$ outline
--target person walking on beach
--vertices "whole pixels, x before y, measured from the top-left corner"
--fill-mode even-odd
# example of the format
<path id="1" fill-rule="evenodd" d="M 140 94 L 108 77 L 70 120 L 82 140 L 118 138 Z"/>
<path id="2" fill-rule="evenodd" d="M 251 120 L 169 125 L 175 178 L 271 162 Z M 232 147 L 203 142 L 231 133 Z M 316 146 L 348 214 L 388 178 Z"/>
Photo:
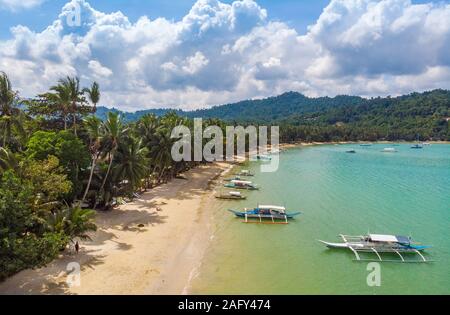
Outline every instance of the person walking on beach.
<path id="1" fill-rule="evenodd" d="M 79 245 L 78 240 L 75 245 L 75 249 L 77 254 L 79 253 Z"/>

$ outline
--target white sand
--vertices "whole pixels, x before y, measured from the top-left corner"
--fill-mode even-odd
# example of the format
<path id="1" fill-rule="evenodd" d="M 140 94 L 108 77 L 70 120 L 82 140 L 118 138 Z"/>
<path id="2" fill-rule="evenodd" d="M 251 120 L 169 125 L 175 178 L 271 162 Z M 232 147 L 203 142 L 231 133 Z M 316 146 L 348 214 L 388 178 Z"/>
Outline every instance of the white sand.
<path id="1" fill-rule="evenodd" d="M 93 241 L 81 243 L 80 254 L 65 254 L 46 267 L 35 270 L 24 270 L 0 284 L 0 294 L 181 294 L 186 292 L 186 286 L 195 269 L 200 263 L 210 237 L 209 225 L 210 215 L 205 205 L 211 192 L 209 188 L 211 180 L 229 168 L 227 163 L 217 163 L 195 169 L 186 173 L 187 180 L 176 179 L 169 183 L 156 188 L 145 194 L 140 199 L 109 212 L 100 212 L 96 219 L 99 230 L 92 235 Z M 79 287 L 66 285 L 67 275 L 66 268 L 69 262 L 78 262 L 81 266 L 81 283 Z"/>

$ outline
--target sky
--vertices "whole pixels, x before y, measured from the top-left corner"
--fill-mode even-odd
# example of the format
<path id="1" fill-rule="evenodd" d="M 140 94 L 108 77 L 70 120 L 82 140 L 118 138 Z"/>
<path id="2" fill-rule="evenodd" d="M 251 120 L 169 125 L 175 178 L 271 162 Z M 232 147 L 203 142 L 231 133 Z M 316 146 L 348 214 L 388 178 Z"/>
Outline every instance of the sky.
<path id="1" fill-rule="evenodd" d="M 99 82 L 102 92 L 101 104 L 130 111 L 151 108 L 167 107 L 193 109 L 242 100 L 277 95 L 287 91 L 297 91 L 312 97 L 348 94 L 368 97 L 375 96 L 397 95 L 437 88 L 450 88 L 450 1 L 369 0 L 173 0 L 0 0 L 0 69 L 10 76 L 13 86 L 26 98 L 44 92 L 60 78 L 68 75 L 80 77 L 83 85 L 88 85 L 93 81 Z"/>

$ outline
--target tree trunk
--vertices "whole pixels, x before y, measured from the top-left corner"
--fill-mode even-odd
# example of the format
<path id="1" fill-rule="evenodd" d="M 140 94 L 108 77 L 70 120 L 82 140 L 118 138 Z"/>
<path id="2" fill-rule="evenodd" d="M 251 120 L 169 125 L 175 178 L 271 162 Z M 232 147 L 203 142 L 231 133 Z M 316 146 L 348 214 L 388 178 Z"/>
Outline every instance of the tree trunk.
<path id="1" fill-rule="evenodd" d="M 85 200 L 89 191 L 90 186 L 92 181 L 93 175 L 95 169 L 97 158 L 97 156 L 95 155 L 93 155 L 92 160 L 91 169 L 89 178 L 87 186 L 81 202 L 82 203 L 84 203 Z"/>
<path id="2" fill-rule="evenodd" d="M 112 165 L 114 157 L 114 154 L 110 154 L 110 159 L 108 167 L 107 172 L 101 186 L 100 191 L 103 190 L 106 183 L 106 181 L 109 175 Z"/>
<path id="3" fill-rule="evenodd" d="M 160 173 L 158 177 L 158 179 L 157 183 L 160 184 L 161 182 L 161 180 L 165 172 L 166 167 L 163 167 L 163 168 Z"/>
<path id="4" fill-rule="evenodd" d="M 101 186 L 99 190 L 99 192 L 102 192 L 106 183 L 106 181 L 109 175 L 111 168 L 114 156 L 114 154 L 110 154 L 110 161 L 108 167 L 106 175 L 105 173 L 105 178 L 104 178 Z M 97 204 L 97 200 L 96 198 L 94 206 L 94 211 L 96 208 Z"/>
<path id="5" fill-rule="evenodd" d="M 67 130 L 67 114 L 63 114 L 64 126 L 64 130 Z"/>
<path id="6" fill-rule="evenodd" d="M 77 130 L 76 119 L 76 115 L 74 112 L 73 117 L 73 122 L 74 134 L 77 138 Z"/>

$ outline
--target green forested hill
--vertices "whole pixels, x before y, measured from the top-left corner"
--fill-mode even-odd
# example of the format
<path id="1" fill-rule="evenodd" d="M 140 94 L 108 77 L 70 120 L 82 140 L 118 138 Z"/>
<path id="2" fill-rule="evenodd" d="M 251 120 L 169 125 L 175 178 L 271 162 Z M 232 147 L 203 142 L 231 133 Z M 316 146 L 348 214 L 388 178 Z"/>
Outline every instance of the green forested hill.
<path id="1" fill-rule="evenodd" d="M 355 140 L 414 140 L 418 137 L 422 139 L 450 140 L 447 117 L 450 117 L 450 90 L 435 90 L 429 92 L 408 94 L 404 96 L 366 99 L 354 96 L 345 96 L 310 98 L 295 92 L 290 92 L 274 97 L 258 100 L 248 100 L 232 104 L 223 105 L 196 111 L 175 111 L 178 115 L 187 117 L 216 118 L 232 123 L 247 124 L 276 124 L 281 126 L 283 141 L 307 140 L 312 141 Z M 166 114 L 169 109 L 157 109 L 140 111 L 135 113 L 122 113 L 127 121 L 135 121 L 149 112 L 159 116 Z M 109 110 L 101 106 L 96 114 L 102 119 Z"/>
<path id="2" fill-rule="evenodd" d="M 232 104 L 217 106 L 210 109 L 200 110 L 188 113 L 190 117 L 217 118 L 228 121 L 246 122 L 269 123 L 294 115 L 322 112 L 332 108 L 339 108 L 343 106 L 353 106 L 363 103 L 364 99 L 353 96 L 337 96 L 333 98 L 326 97 L 314 98 L 310 98 L 295 92 L 288 92 L 279 96 L 258 100 L 247 100 Z"/>
<path id="3" fill-rule="evenodd" d="M 288 92 L 279 96 L 256 100 L 247 100 L 236 103 L 216 106 L 211 108 L 193 111 L 184 111 L 176 110 L 177 114 L 191 118 L 218 118 L 227 121 L 235 121 L 241 123 L 248 122 L 269 123 L 296 114 L 302 114 L 318 112 L 333 108 L 345 106 L 361 104 L 365 99 L 353 96 L 337 96 L 333 98 L 326 97 L 316 98 L 310 98 L 296 92 Z M 127 121 L 134 121 L 147 114 L 154 114 L 157 116 L 162 116 L 168 112 L 168 109 L 153 109 L 138 111 L 134 113 L 122 112 L 116 109 L 109 109 L 105 107 L 99 107 L 96 115 L 100 118 L 105 118 L 108 111 L 118 112 L 122 114 Z"/>
<path id="4" fill-rule="evenodd" d="M 450 116 L 450 91 L 444 90 L 435 90 L 430 92 L 416 93 L 394 98 L 376 98 L 367 100 L 355 106 L 350 105 L 305 115 L 294 115 L 277 122 L 283 126 L 285 141 L 293 140 L 310 137 L 316 141 L 345 140 L 412 140 L 419 139 L 450 140 L 448 120 Z"/>

